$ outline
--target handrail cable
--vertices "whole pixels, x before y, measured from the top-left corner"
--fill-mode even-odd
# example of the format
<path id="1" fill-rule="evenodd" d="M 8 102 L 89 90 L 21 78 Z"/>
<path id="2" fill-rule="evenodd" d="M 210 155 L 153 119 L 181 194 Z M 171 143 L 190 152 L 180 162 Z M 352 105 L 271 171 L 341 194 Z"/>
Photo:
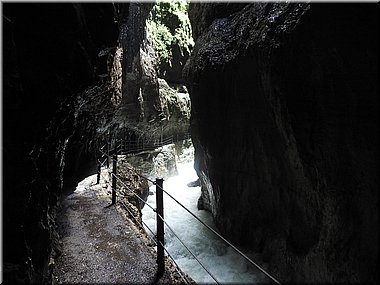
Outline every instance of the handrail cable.
<path id="1" fill-rule="evenodd" d="M 106 163 L 107 158 L 106 158 L 101 162 L 99 158 L 98 161 L 99 162 L 101 167 L 104 166 L 105 161 Z"/>
<path id="2" fill-rule="evenodd" d="M 204 266 L 197 258 L 188 248 L 182 241 L 169 225 L 167 224 L 165 220 L 163 220 L 163 221 L 183 245 L 192 255 L 211 277 L 219 284 L 220 284 L 215 278 Z M 149 204 L 145 201 L 140 198 L 137 194 L 130 190 L 132 189 L 126 185 L 118 176 L 111 173 L 111 175 L 114 175 L 121 183 L 126 188 L 142 201 L 143 203 L 149 207 L 156 213 L 156 209 L 155 209 Z M 141 224 L 134 216 L 130 211 L 125 203 L 121 201 L 119 201 L 133 217 L 135 221 L 141 225 Z M 166 251 L 168 255 L 177 267 L 180 268 L 173 257 L 172 257 L 167 249 L 163 246 L 164 250 Z M 143 221 L 141 221 L 144 225 L 150 232 L 153 236 L 155 236 L 154 232 L 150 229 L 148 225 Z M 189 284 L 189 282 L 185 276 L 179 271 L 177 269 L 177 271 L 185 281 Z M 105 180 L 105 178 L 102 174 L 103 179 Z M 162 219 L 160 215 L 158 216 Z"/>
<path id="3" fill-rule="evenodd" d="M 141 226 L 145 226 L 152 235 L 152 236 L 156 236 L 150 227 L 143 221 L 139 222 L 134 216 L 132 212 L 130 211 L 128 207 L 123 201 L 119 201 L 119 203 L 123 205 L 123 206 L 130 214 L 137 223 Z M 176 270 L 183 280 L 188 284 L 191 284 L 188 280 L 179 269 L 180 268 L 173 257 L 171 255 L 167 249 L 163 246 L 164 249 L 176 266 Z M 126 188 L 142 201 L 143 203 L 149 207 L 156 213 L 156 209 L 155 209 L 145 201 L 143 200 L 135 193 L 122 181 L 120 179 L 116 174 L 115 176 L 123 185 Z M 105 176 L 101 174 L 101 175 L 104 181 L 105 180 Z M 150 236 L 151 241 L 156 242 L 158 241 L 154 241 Z M 111 175 L 115 175 L 112 172 Z M 162 245 L 161 241 L 160 244 Z"/>
<path id="4" fill-rule="evenodd" d="M 126 168 L 129 170 L 133 171 L 135 174 L 141 177 L 154 184 L 156 183 L 155 181 L 139 173 L 138 173 L 136 169 L 132 167 L 132 168 L 127 166 Z M 110 160 L 113 161 L 115 160 L 111 157 L 113 156 L 110 156 Z M 107 154 L 103 152 L 102 153 L 107 156 Z"/>
<path id="5" fill-rule="evenodd" d="M 122 154 L 128 154 L 132 153 L 146 150 L 151 149 L 155 147 L 161 147 L 168 144 L 188 139 L 190 138 L 190 134 L 186 132 L 186 134 L 178 136 L 178 133 L 176 137 L 175 135 L 170 136 L 160 139 L 155 140 L 149 139 L 138 140 L 137 142 L 130 142 L 127 144 L 125 144 L 125 138 L 118 139 L 116 138 L 115 140 L 116 144 L 113 148 L 113 152 L 114 151 L 118 152 L 119 149 Z M 106 144 L 105 143 L 100 149 L 101 153 L 106 146 Z M 104 151 L 103 154 L 105 154 Z"/>
<path id="6" fill-rule="evenodd" d="M 176 266 L 176 270 L 182 278 L 183 279 L 184 279 L 187 284 L 189 284 L 192 282 L 189 282 L 186 276 L 187 275 L 183 275 L 186 273 L 181 273 L 180 268 L 176 261 L 175 260 L 171 255 L 169 252 L 161 242 L 162 241 L 158 241 L 168 255 L 172 261 L 173 261 Z"/>
<path id="7" fill-rule="evenodd" d="M 125 202 L 121 201 L 118 202 L 131 214 L 131 215 L 137 224 L 138 223 L 141 227 L 144 225 L 154 237 L 155 235 L 152 229 L 150 229 L 148 225 L 143 221 L 141 221 L 141 223 L 136 219 L 134 215 L 130 210 L 128 206 L 127 206 Z M 148 235 L 151 241 L 154 242 L 153 238 Z"/>
<path id="8" fill-rule="evenodd" d="M 165 193 L 178 204 L 190 214 L 203 225 L 207 228 L 227 244 L 250 263 L 252 264 L 269 278 L 276 283 L 280 285 L 280 282 L 272 276 L 247 256 L 235 246 L 230 242 L 209 226 L 206 224 L 199 218 L 175 198 L 164 189 L 158 185 L 157 186 Z M 182 244 L 193 256 L 210 275 L 215 281 L 219 284 L 217 280 L 213 276 L 199 261 L 195 256 L 179 238 L 174 232 L 171 228 L 161 216 L 157 214 L 163 221 L 178 239 Z M 155 185 L 157 184 L 152 180 L 143 175 L 139 174 L 134 168 L 128 168 L 129 170 L 133 170 L 139 176 L 151 182 Z M 144 204 L 149 206 L 155 213 L 157 211 L 142 199 L 135 193 L 132 191 L 133 194 L 141 200 Z M 130 190 L 130 188 L 123 183 L 120 178 L 115 175 L 119 180 L 126 188 Z M 108 156 L 106 153 L 102 152 L 104 155 Z M 116 146 L 115 149 L 119 149 Z M 114 175 L 113 173 L 110 174 Z M 110 159 L 113 160 L 113 158 Z"/>
<path id="9" fill-rule="evenodd" d="M 126 204 L 122 201 L 119 201 L 126 209 L 131 215 L 136 222 L 140 224 L 141 227 L 143 225 L 135 218 L 133 214 L 129 209 Z M 154 237 L 154 233 L 153 232 L 149 227 L 144 221 L 141 221 L 145 226 L 152 234 Z M 104 181 L 105 179 L 105 175 L 104 177 L 101 173 L 101 175 L 103 178 Z M 155 209 L 153 208 L 148 204 L 146 205 L 150 206 L 155 212 Z"/>
<path id="10" fill-rule="evenodd" d="M 157 181 L 151 180 L 153 179 L 148 178 L 145 176 L 137 172 L 138 171 L 134 168 L 128 168 L 127 166 L 128 169 L 134 171 L 135 174 L 141 177 L 154 184 L 155 186 L 156 182 Z"/>
<path id="11" fill-rule="evenodd" d="M 177 238 L 181 243 L 188 251 L 193 257 L 202 267 L 214 280 L 217 284 L 221 284 L 219 282 L 214 275 L 210 272 L 205 267 L 195 255 L 184 243 L 178 236 L 174 231 L 168 224 L 161 215 L 157 213 L 157 215 L 165 224 Z"/>
<path id="12" fill-rule="evenodd" d="M 129 209 L 126 204 L 122 201 L 119 202 L 127 209 L 127 210 L 132 216 L 135 221 L 141 225 L 139 226 L 142 226 L 140 222 L 135 218 L 133 214 Z M 141 221 L 152 234 L 154 237 L 154 233 L 153 232 L 149 227 L 144 221 Z M 145 204 L 152 208 L 153 212 L 154 211 L 156 210 L 148 204 L 144 201 L 143 201 Z M 105 180 L 105 176 L 101 174 L 101 175 L 103 178 L 103 180 Z M 134 193 L 132 194 L 137 194 L 135 193 Z M 124 184 L 122 181 L 121 182 Z M 111 174 L 113 174 L 112 172 Z M 140 198 L 139 196 L 138 198 Z"/>
<path id="13" fill-rule="evenodd" d="M 193 213 L 188 209 L 181 203 L 165 190 L 161 187 L 158 185 L 161 190 L 165 193 L 183 208 L 190 214 L 195 218 L 202 224 L 231 247 L 249 262 L 252 264 L 262 272 L 273 281 L 278 284 L 280 284 L 281 283 L 277 280 L 267 272 L 261 267 L 253 261 L 236 247 L 230 242 L 213 229 L 209 226 L 206 224 Z"/>
<path id="14" fill-rule="evenodd" d="M 156 209 L 154 208 L 149 204 L 145 201 L 137 194 L 130 188 L 132 187 L 130 187 L 123 182 L 119 176 L 112 173 L 110 174 L 113 175 L 114 175 L 126 189 L 127 191 L 135 196 L 142 202 L 149 207 L 155 212 L 156 212 Z"/>
<path id="15" fill-rule="evenodd" d="M 124 201 L 120 201 L 119 202 L 129 213 L 132 216 L 136 223 L 138 223 L 141 227 L 144 226 L 145 226 L 152 235 L 152 236 L 156 236 L 150 227 L 142 220 L 141 221 L 137 220 Z M 176 265 L 175 269 L 182 278 L 187 284 L 190 284 L 186 277 L 186 276 L 183 275 L 179 269 L 180 268 L 174 259 L 170 254 L 168 250 L 163 246 L 164 250 L 166 251 L 168 255 L 174 263 Z M 157 243 L 152 237 L 148 235 L 151 241 Z M 162 245 L 162 244 L 159 240 L 158 242 Z"/>
<path id="16" fill-rule="evenodd" d="M 154 184 L 155 184 L 155 181 L 151 179 L 146 177 L 147 176 L 144 176 L 137 172 L 138 171 L 134 168 L 127 167 L 128 170 L 133 170 L 131 171 L 135 172 L 135 174 L 141 177 Z M 110 155 L 109 159 L 112 161 L 114 161 L 114 160 Z M 103 155 L 108 156 L 106 153 L 102 152 L 101 152 Z"/>
<path id="17" fill-rule="evenodd" d="M 154 208 L 149 204 L 145 201 L 128 186 L 123 182 L 119 176 L 111 172 L 110 175 L 113 176 L 120 181 L 121 184 L 125 187 L 127 191 L 135 196 L 142 202 L 149 207 L 155 212 L 156 212 L 156 209 Z M 100 174 L 103 178 L 104 181 L 105 179 L 105 177 L 101 174 Z"/>
<path id="18" fill-rule="evenodd" d="M 101 171 L 100 172 L 100 176 L 104 179 L 102 180 L 107 181 L 105 176 L 103 175 Z M 108 183 L 109 183 L 109 182 L 108 181 Z"/>
<path id="19" fill-rule="evenodd" d="M 206 224 L 193 213 L 189 210 L 181 203 L 164 189 L 162 187 L 158 186 L 165 193 L 178 204 L 202 224 L 211 231 L 222 240 L 232 248 L 240 255 L 253 265 L 273 281 L 278 284 L 282 284 L 279 281 L 272 276 L 256 263 L 247 256 L 235 246 L 230 242 L 213 229 L 209 226 Z M 134 169 L 129 168 L 130 170 L 134 170 L 136 174 L 150 181 L 154 184 L 157 184 L 152 180 L 140 174 Z M 146 205 L 148 205 L 153 209 L 149 204 Z"/>
<path id="20" fill-rule="evenodd" d="M 156 209 L 154 208 L 140 197 L 128 186 L 121 180 L 119 176 L 114 174 L 115 173 L 112 173 L 110 174 L 117 178 L 120 182 L 129 192 L 135 196 L 146 205 L 151 208 L 155 213 L 156 211 Z"/>

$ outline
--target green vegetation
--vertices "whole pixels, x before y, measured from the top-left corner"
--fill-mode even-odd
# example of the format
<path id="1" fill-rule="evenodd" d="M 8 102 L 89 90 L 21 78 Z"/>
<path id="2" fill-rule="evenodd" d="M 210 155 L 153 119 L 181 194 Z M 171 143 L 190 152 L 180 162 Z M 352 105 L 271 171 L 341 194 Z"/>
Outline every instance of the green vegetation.
<path id="1" fill-rule="evenodd" d="M 157 0 L 146 22 L 148 36 L 153 45 L 158 57 L 158 66 L 167 65 L 171 66 L 172 54 L 172 46 L 176 44 L 178 45 L 182 53 L 185 51 L 190 52 L 190 49 L 194 46 L 194 42 L 192 38 L 191 25 L 188 16 L 188 1 L 184 0 L 176 1 L 169 1 Z"/>

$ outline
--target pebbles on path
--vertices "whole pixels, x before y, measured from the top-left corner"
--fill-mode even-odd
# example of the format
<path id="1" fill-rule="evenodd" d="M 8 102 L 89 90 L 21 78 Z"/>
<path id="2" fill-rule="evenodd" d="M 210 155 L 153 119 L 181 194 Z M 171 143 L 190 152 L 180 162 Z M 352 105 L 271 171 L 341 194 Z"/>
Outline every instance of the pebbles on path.
<path id="1" fill-rule="evenodd" d="M 92 175 L 81 182 L 74 192 L 63 199 L 57 221 L 59 226 L 58 230 L 61 238 L 61 253 L 55 262 L 53 273 L 53 282 L 57 284 L 70 283 L 106 283 L 151 284 L 155 283 L 157 267 L 155 255 L 144 235 L 126 215 L 124 210 L 117 204 L 110 206 L 111 202 L 109 184 L 102 182 L 96 186 L 96 175 Z M 180 283 L 177 277 L 167 271 L 158 283 Z M 108 175 L 107 170 L 102 169 L 102 176 Z"/>

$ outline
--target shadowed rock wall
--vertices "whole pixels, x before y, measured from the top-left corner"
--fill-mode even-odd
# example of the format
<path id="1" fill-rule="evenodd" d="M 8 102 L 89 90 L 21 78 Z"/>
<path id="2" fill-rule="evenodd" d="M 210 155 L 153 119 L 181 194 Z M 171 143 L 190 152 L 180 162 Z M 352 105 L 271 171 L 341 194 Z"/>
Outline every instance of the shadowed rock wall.
<path id="1" fill-rule="evenodd" d="M 145 18 L 154 3 L 117 3 L 113 4 L 89 3 L 4 3 L 3 8 L 3 59 L 3 134 L 4 220 L 4 280 L 10 282 L 22 282 L 49 283 L 51 279 L 51 270 L 54 265 L 54 258 L 59 251 L 55 220 L 56 207 L 60 196 L 74 190 L 78 182 L 89 175 L 96 173 L 97 149 L 105 143 L 108 133 L 112 133 L 112 144 L 118 138 L 128 139 L 130 133 L 135 139 L 147 129 L 159 138 L 162 125 L 159 112 L 163 112 L 160 99 L 171 117 L 166 136 L 178 132 L 188 132 L 188 106 L 182 106 L 183 102 L 171 102 L 172 96 L 161 96 L 155 70 L 150 62 L 148 48 L 144 49 L 144 35 Z M 124 49 L 125 53 L 115 55 L 118 44 Z M 119 74 L 123 76 L 123 86 L 116 84 Z M 142 105 L 139 100 L 141 90 L 144 95 Z M 124 55 L 123 61 L 116 62 Z M 151 119 L 157 122 L 154 126 Z"/>
<path id="2" fill-rule="evenodd" d="M 95 172 L 95 160 L 92 137 L 95 125 L 90 122 L 99 118 L 92 117 L 91 111 L 87 112 L 79 104 L 85 102 L 75 96 L 86 87 L 98 82 L 98 76 L 107 73 L 107 59 L 98 57 L 99 52 L 106 48 L 115 46 L 119 30 L 114 22 L 114 10 L 112 4 L 74 4 L 62 3 L 58 4 L 28 3 L 3 3 L 3 149 L 3 189 L 4 237 L 3 244 L 4 280 L 9 282 L 38 283 L 48 282 L 52 263 L 49 257 L 55 247 L 53 243 L 57 238 L 55 231 L 55 208 L 59 195 L 64 187 L 70 190 L 84 177 Z M 93 92 L 106 95 L 108 90 L 103 86 Z"/>
<path id="3" fill-rule="evenodd" d="M 192 5 L 189 13 L 197 41 L 192 55 L 185 70 L 192 102 L 192 136 L 195 147 L 195 167 L 202 183 L 202 195 L 198 206 L 212 211 L 220 231 L 235 242 L 262 253 L 264 261 L 269 264 L 269 271 L 282 282 L 353 282 L 378 281 L 377 269 L 378 261 L 378 64 L 378 19 L 376 6 L 369 4 L 286 4 L 264 3 L 239 4 L 228 13 L 225 4 L 213 5 L 202 3 Z"/>

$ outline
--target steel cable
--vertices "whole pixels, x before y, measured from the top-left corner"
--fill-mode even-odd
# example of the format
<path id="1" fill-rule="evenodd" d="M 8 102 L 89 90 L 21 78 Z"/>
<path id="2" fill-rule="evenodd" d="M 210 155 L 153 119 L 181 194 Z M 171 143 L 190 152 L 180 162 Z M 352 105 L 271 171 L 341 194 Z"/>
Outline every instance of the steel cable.
<path id="1" fill-rule="evenodd" d="M 127 210 L 132 216 L 135 220 L 136 222 L 140 224 L 141 227 L 143 225 L 136 219 L 135 218 L 132 212 L 130 212 L 129 208 L 127 206 L 123 201 L 119 201 Z M 145 226 L 152 234 L 154 237 L 154 233 L 153 232 L 149 227 L 144 221 L 141 221 Z M 147 205 L 154 211 L 156 210 L 148 204 L 146 202 L 146 206 Z M 106 180 L 104 176 L 101 173 L 101 175 L 103 178 L 103 180 Z"/>
<path id="2" fill-rule="evenodd" d="M 153 237 L 156 236 L 153 231 L 144 221 L 138 221 L 128 207 L 123 201 L 118 202 L 126 209 L 133 218 L 137 224 L 138 223 L 142 228 L 144 225 L 147 230 L 151 233 Z M 170 254 L 168 250 L 163 246 L 161 242 L 159 242 L 163 247 L 166 252 L 175 265 L 176 266 L 175 269 L 184 281 L 188 284 L 190 284 L 186 277 L 180 272 L 179 268 L 180 268 L 174 259 Z M 150 239 L 152 242 L 157 244 L 157 240 L 156 242 L 152 237 L 148 235 Z"/>
<path id="3" fill-rule="evenodd" d="M 280 284 L 281 283 L 277 280 L 247 256 L 231 243 L 217 232 L 205 223 L 181 203 L 165 190 L 157 184 L 158 187 L 172 199 L 184 209 L 195 218 L 203 225 L 211 231 L 218 237 L 222 240 L 232 248 L 240 255 L 257 268 L 273 281 L 278 284 Z"/>
<path id="4" fill-rule="evenodd" d="M 148 225 L 143 221 L 141 221 L 141 223 L 136 219 L 134 215 L 130 210 L 126 204 L 125 202 L 121 201 L 118 202 L 129 212 L 129 213 L 133 218 L 137 224 L 138 223 L 141 227 L 145 226 L 154 237 L 155 235 L 152 229 L 150 229 Z M 155 241 L 148 235 L 152 242 L 156 243 L 156 241 Z"/>
<path id="5" fill-rule="evenodd" d="M 143 221 L 139 221 L 135 218 L 133 214 L 129 209 L 127 205 L 122 201 L 118 201 L 129 213 L 132 216 L 136 223 L 137 223 L 141 226 L 145 226 L 145 228 L 153 235 L 151 236 L 156 236 L 151 228 Z M 170 253 L 165 246 L 163 246 L 161 242 L 157 241 L 155 241 L 150 237 L 151 241 L 156 243 L 159 242 L 163 247 L 163 248 L 168 255 L 176 266 L 176 270 L 183 280 L 188 284 L 190 284 L 190 283 L 184 275 L 178 269 L 180 268 L 173 257 L 172 257 Z M 137 197 L 155 212 L 156 212 L 156 209 L 155 209 L 150 205 L 143 200 L 126 185 L 118 176 L 111 173 L 111 175 L 114 175 L 123 185 L 123 186 L 129 190 Z M 105 180 L 107 179 L 103 176 L 105 175 L 100 174 L 104 181 Z M 172 229 L 170 228 L 174 235 L 178 238 L 178 236 L 174 233 Z M 190 252 L 193 256 L 192 252 Z M 193 258 L 197 259 L 196 257 Z M 182 240 L 181 243 L 183 243 Z M 188 247 L 187 250 L 189 250 Z"/>
<path id="6" fill-rule="evenodd" d="M 169 252 L 165 247 L 160 241 L 158 241 L 168 255 L 175 265 L 176 266 L 176 270 L 182 278 L 187 284 L 188 284 L 192 283 L 188 281 L 185 275 L 184 275 L 179 271 L 181 270 L 177 270 L 180 268 L 173 257 L 171 256 Z"/>
<path id="7" fill-rule="evenodd" d="M 149 204 L 140 197 L 128 186 L 121 180 L 119 176 L 114 174 L 115 173 L 111 173 L 112 176 L 116 177 L 116 179 L 118 179 L 123 186 L 127 189 L 129 193 L 134 195 L 135 196 L 146 205 L 151 208 L 155 213 L 156 209 L 155 209 Z"/>
<path id="8" fill-rule="evenodd" d="M 205 268 L 205 267 L 195 255 L 184 243 L 178 236 L 174 231 L 163 218 L 160 214 L 157 213 L 157 215 L 165 224 L 171 231 L 181 243 L 186 249 L 201 266 L 214 280 L 217 284 L 220 284 L 214 275 Z"/>
<path id="9" fill-rule="evenodd" d="M 156 182 L 137 172 L 136 169 L 130 168 L 127 169 L 132 170 L 140 177 L 144 178 L 152 183 L 157 186 L 172 199 L 184 209 L 198 221 L 212 232 L 219 238 L 222 240 L 233 249 L 246 260 L 253 265 L 273 281 L 278 284 L 280 284 L 280 282 L 272 276 L 247 256 L 231 243 L 217 232 L 205 223 L 175 198 L 164 189 L 155 183 Z M 157 214 L 163 221 L 178 239 L 181 243 L 192 255 L 201 265 L 210 276 L 219 284 L 215 277 L 202 265 L 196 257 L 179 238 L 171 228 L 161 216 Z M 135 196 L 139 198 L 144 204 L 149 206 L 155 213 L 157 211 L 151 206 L 139 197 L 136 193 L 132 192 Z M 123 185 L 129 189 L 129 187 L 127 186 L 115 175 Z M 103 154 L 107 155 L 106 153 L 102 152 Z M 113 160 L 113 158 L 110 159 Z"/>

